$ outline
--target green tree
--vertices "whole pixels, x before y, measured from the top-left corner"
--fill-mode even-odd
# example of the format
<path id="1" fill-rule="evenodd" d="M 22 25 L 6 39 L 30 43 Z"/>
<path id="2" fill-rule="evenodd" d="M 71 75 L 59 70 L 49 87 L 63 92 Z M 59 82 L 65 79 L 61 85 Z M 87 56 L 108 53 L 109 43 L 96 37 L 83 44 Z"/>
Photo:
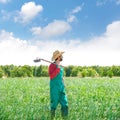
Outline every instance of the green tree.
<path id="1" fill-rule="evenodd" d="M 67 67 L 66 66 L 65 71 L 66 77 L 70 77 L 71 75 L 72 69 L 75 67 L 71 65 Z"/>
<path id="2" fill-rule="evenodd" d="M 107 76 L 111 78 L 113 77 L 113 72 L 114 71 L 110 70 L 107 72 Z"/>
<path id="3" fill-rule="evenodd" d="M 100 74 L 100 66 L 96 65 L 98 66 L 92 66 L 92 68 L 96 71 L 99 76 Z"/>
<path id="4" fill-rule="evenodd" d="M 99 76 L 102 77 L 104 76 L 104 72 L 103 67 L 99 67 Z"/>
<path id="5" fill-rule="evenodd" d="M 71 76 L 73 77 L 77 76 L 79 71 L 77 67 L 74 67 L 71 72 Z"/>
<path id="6" fill-rule="evenodd" d="M 24 65 L 23 68 L 25 71 L 27 75 L 27 77 L 33 77 L 33 68 L 32 67 L 28 65 Z"/>
<path id="7" fill-rule="evenodd" d="M 0 78 L 2 78 L 4 73 L 4 72 L 0 66 Z"/>
<path id="8" fill-rule="evenodd" d="M 90 77 L 94 77 L 98 76 L 98 73 L 92 68 L 88 68 L 88 76 Z"/>
<path id="9" fill-rule="evenodd" d="M 103 68 L 103 76 L 106 77 L 108 72 L 110 68 L 111 67 L 106 66 L 104 67 Z"/>
<path id="10" fill-rule="evenodd" d="M 12 78 L 17 77 L 18 77 L 17 72 L 18 67 L 16 66 L 15 65 L 13 70 L 11 70 L 10 75 L 10 77 L 14 77 Z"/>
<path id="11" fill-rule="evenodd" d="M 25 71 L 22 67 L 23 66 L 19 66 L 16 73 L 16 77 L 27 77 L 27 75 Z"/>
<path id="12" fill-rule="evenodd" d="M 4 72 L 7 77 L 10 77 L 11 71 L 12 70 L 14 69 L 14 65 L 5 65 L 3 68 L 3 70 Z"/>
<path id="13" fill-rule="evenodd" d="M 41 77 L 42 75 L 42 65 L 41 65 L 37 67 L 36 68 L 36 75 L 37 77 Z"/>
<path id="14" fill-rule="evenodd" d="M 32 67 L 28 66 L 29 65 L 25 65 L 23 66 L 19 66 L 16 71 L 15 75 L 17 76 L 15 77 L 32 77 L 33 75 L 33 71 Z M 13 72 L 14 72 L 14 71 L 13 70 Z"/>
<path id="15" fill-rule="evenodd" d="M 46 66 L 42 66 L 41 76 L 46 77 L 48 77 L 48 67 Z"/>
<path id="16" fill-rule="evenodd" d="M 82 77 L 86 77 L 88 74 L 88 73 L 87 69 L 83 69 L 81 73 Z"/>
<path id="17" fill-rule="evenodd" d="M 112 66 L 111 68 L 113 72 L 114 76 L 120 76 L 120 66 Z"/>

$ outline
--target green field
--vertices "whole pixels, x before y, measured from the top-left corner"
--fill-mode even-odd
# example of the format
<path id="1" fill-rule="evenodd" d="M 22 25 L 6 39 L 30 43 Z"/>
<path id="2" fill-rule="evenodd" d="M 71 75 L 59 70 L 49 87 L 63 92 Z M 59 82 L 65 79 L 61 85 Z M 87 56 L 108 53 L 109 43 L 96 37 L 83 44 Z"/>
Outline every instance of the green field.
<path id="1" fill-rule="evenodd" d="M 68 98 L 69 106 L 69 115 L 68 120 L 120 120 L 120 78 L 75 78 L 69 77 L 71 78 L 65 78 L 66 90 Z M 49 110 L 49 78 L 45 78 L 41 77 L 43 78 L 14 78 L 0 79 L 0 120 L 49 120 L 50 115 Z M 60 112 L 60 105 L 58 105 L 56 116 L 56 120 L 60 120 L 61 119 Z"/>

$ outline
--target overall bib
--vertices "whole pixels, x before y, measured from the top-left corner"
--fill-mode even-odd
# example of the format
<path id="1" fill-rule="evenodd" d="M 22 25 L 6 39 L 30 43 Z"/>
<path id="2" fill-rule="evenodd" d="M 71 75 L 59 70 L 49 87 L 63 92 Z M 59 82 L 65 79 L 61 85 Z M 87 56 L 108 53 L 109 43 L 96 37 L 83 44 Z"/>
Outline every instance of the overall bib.
<path id="1" fill-rule="evenodd" d="M 63 116 L 67 116 L 68 114 L 68 106 L 67 97 L 66 96 L 64 83 L 63 78 L 63 69 L 64 68 L 60 67 L 60 71 L 57 76 L 52 79 L 51 81 L 50 79 L 50 103 L 51 111 L 55 111 L 57 107 L 57 106 L 60 102 L 61 108 L 62 117 Z"/>

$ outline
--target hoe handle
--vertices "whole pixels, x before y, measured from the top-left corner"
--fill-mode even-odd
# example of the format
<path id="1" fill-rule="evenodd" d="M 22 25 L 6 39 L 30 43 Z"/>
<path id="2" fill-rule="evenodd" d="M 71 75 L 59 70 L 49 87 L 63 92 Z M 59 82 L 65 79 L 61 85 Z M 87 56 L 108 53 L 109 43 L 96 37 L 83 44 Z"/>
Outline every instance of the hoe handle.
<path id="1" fill-rule="evenodd" d="M 53 63 L 53 62 L 40 58 L 36 58 L 38 59 L 34 60 L 34 62 L 40 62 L 41 60 L 49 63 Z M 61 65 L 60 65 L 62 67 L 66 67 Z"/>
<path id="2" fill-rule="evenodd" d="M 49 63 L 53 63 L 52 62 L 44 59 L 40 59 L 41 60 Z"/>
<path id="3" fill-rule="evenodd" d="M 53 63 L 53 62 L 43 59 L 39 59 L 49 63 Z M 59 65 L 62 67 L 65 67 L 61 65 Z"/>

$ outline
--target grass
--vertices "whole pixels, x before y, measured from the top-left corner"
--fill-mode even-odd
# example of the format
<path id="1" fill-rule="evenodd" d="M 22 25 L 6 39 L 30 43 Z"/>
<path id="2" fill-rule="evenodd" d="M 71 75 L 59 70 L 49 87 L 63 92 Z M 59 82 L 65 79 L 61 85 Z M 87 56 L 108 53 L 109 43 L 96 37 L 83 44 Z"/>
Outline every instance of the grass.
<path id="1" fill-rule="evenodd" d="M 69 120 L 120 120 L 120 78 L 75 78 L 69 77 L 71 78 L 65 78 L 66 90 L 67 95 L 69 104 Z M 6 79 L 0 79 L 0 120 L 49 120 L 50 113 L 49 110 L 49 78 L 8 78 Z M 60 120 L 61 119 L 60 112 L 60 105 L 58 105 L 56 116 L 56 120 Z"/>

